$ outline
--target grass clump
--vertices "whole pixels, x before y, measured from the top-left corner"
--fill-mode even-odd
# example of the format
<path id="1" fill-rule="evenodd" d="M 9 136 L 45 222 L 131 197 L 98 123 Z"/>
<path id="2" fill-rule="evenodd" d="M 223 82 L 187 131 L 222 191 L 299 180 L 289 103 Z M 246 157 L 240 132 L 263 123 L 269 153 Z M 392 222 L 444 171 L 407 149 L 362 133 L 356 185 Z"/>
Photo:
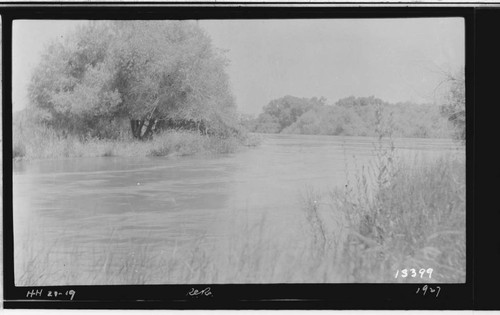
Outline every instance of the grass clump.
<path id="1" fill-rule="evenodd" d="M 101 156 L 106 157 L 110 157 L 115 156 L 114 150 L 113 146 L 109 146 L 111 147 L 107 147 L 104 151 L 103 155 Z"/>
<path id="2" fill-rule="evenodd" d="M 262 136 L 260 135 L 255 134 L 251 133 L 248 133 L 241 139 L 242 145 L 249 147 L 255 147 L 260 145 L 262 141 Z"/>
<path id="3" fill-rule="evenodd" d="M 435 270 L 433 281 L 450 282 L 465 282 L 465 163 L 450 159 L 442 159 L 430 164 L 401 168 L 386 186 L 380 187 L 371 200 L 364 204 L 353 201 L 349 193 L 335 192 L 332 197 L 340 207 L 332 211 L 339 211 L 345 215 L 349 228 L 349 234 L 344 249 L 343 264 L 352 280 L 358 282 L 365 281 L 374 282 L 423 281 L 428 283 L 430 279 L 408 278 L 395 279 L 396 270 L 407 268 L 423 269 L 431 268 Z"/>

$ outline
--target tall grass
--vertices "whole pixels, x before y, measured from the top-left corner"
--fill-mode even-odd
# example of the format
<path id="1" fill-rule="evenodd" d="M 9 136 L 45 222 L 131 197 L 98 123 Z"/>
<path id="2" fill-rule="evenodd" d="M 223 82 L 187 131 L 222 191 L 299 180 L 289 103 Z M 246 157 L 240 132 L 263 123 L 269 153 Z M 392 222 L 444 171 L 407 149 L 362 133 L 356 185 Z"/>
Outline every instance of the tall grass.
<path id="1" fill-rule="evenodd" d="M 309 254 L 313 252 L 306 246 L 290 243 L 274 242 L 270 232 L 272 228 L 264 216 L 259 223 L 242 226 L 237 235 L 221 242 L 213 242 L 206 235 L 200 234 L 192 237 L 190 241 L 181 245 L 176 242 L 160 250 L 149 244 L 141 244 L 133 242 L 119 243 L 120 249 L 110 240 L 108 246 L 99 246 L 93 251 L 79 247 L 78 243 L 58 244 L 56 240 L 35 245 L 29 242 L 23 243 L 28 245 L 16 252 L 16 285 L 23 286 L 50 285 L 92 285 L 115 284 L 194 284 L 239 283 L 322 282 L 322 274 L 317 276 L 316 260 L 312 260 Z M 171 243 L 172 239 L 164 241 Z"/>
<path id="2" fill-rule="evenodd" d="M 412 165 L 401 164 L 398 170 L 386 185 L 377 187 L 373 197 L 365 196 L 355 197 L 348 191 L 335 190 L 330 196 L 331 202 L 327 207 L 331 211 L 342 217 L 345 233 L 341 247 L 342 256 L 338 257 L 338 261 L 348 282 L 389 282 L 414 281 L 465 282 L 465 162 L 449 158 L 443 158 L 435 162 Z M 423 269 L 434 268 L 433 279 L 409 278 L 396 278 L 396 272 L 406 268 Z M 337 247 L 328 250 L 339 250 Z"/>
<path id="3" fill-rule="evenodd" d="M 205 136 L 196 132 L 179 130 L 170 130 L 154 136 L 152 140 L 142 141 L 125 138 L 115 140 L 91 138 L 82 138 L 69 135 L 63 135 L 42 125 L 35 124 L 28 127 L 14 126 L 13 139 L 13 159 L 51 159 L 75 157 L 138 156 L 183 156 L 201 154 L 222 154 L 235 152 L 243 145 L 248 145 L 247 143 L 252 140 L 251 136 L 230 137 L 226 138 L 214 136 Z"/>

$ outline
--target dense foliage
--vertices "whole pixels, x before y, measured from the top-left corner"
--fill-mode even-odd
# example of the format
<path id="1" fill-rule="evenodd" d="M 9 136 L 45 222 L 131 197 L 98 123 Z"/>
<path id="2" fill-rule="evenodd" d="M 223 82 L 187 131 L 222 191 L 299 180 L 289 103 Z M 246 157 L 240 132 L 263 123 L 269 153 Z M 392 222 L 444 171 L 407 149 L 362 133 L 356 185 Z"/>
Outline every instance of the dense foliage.
<path id="1" fill-rule="evenodd" d="M 47 47 L 40 63 L 34 72 L 29 89 L 31 104 L 30 110 L 39 121 L 57 130 L 76 135 L 88 135 L 101 138 L 113 138 L 128 129 L 134 137 L 140 139 L 150 138 L 154 132 L 170 126 L 195 128 L 206 133 L 225 134 L 236 131 L 236 115 L 234 99 L 230 91 L 229 82 L 225 69 L 227 62 L 222 53 L 214 48 L 208 35 L 195 23 L 184 21 L 115 21 L 111 22 L 92 22 L 79 28 L 64 41 L 55 41 Z"/>
<path id="2" fill-rule="evenodd" d="M 245 125 L 252 131 L 266 133 L 281 133 L 319 135 L 376 136 L 378 126 L 386 126 L 391 128 L 391 135 L 405 137 L 448 137 L 450 132 L 446 116 L 442 115 L 440 107 L 432 104 L 414 104 L 409 102 L 392 104 L 374 97 L 349 97 L 341 99 L 333 105 L 326 105 L 324 98 L 319 99 L 315 98 L 307 99 L 288 96 L 274 100 L 264 107 L 263 112 L 253 121 L 246 119 Z"/>
<path id="3" fill-rule="evenodd" d="M 279 99 L 273 100 L 266 106 L 263 108 L 263 112 L 259 116 L 252 124 L 246 124 L 254 131 L 268 133 L 279 133 L 292 124 L 305 113 L 313 109 L 324 107 L 326 99 L 322 98 L 313 98 L 309 99 L 305 98 L 300 98 L 288 95 Z"/>
<path id="4" fill-rule="evenodd" d="M 445 81 L 448 85 L 445 99 L 445 103 L 441 108 L 442 112 L 454 126 L 454 138 L 464 141 L 466 137 L 465 108 L 465 73 L 463 68 L 462 70 L 455 74 L 447 74 Z"/>

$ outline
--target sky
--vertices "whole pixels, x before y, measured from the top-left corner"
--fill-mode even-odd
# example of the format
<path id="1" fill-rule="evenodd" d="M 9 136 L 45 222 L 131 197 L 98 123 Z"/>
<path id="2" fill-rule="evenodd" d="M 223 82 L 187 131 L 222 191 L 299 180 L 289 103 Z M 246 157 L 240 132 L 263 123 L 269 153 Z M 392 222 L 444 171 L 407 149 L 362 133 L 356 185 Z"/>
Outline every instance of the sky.
<path id="1" fill-rule="evenodd" d="M 224 50 L 230 62 L 227 69 L 239 112 L 256 115 L 272 100 L 287 95 L 302 97 L 325 97 L 329 105 L 341 98 L 351 96 L 375 96 L 389 102 L 436 102 L 439 93 L 435 89 L 443 79 L 443 72 L 459 70 L 465 63 L 465 24 L 462 18 L 407 18 L 403 19 L 367 19 L 257 20 L 200 20 L 199 24 L 212 39 L 214 46 Z M 40 60 L 40 55 L 47 43 L 56 38 L 64 38 L 74 27 L 86 21 L 52 21 L 20 20 L 13 23 L 13 111 L 22 109 L 27 103 L 27 88 L 33 69 Z"/>

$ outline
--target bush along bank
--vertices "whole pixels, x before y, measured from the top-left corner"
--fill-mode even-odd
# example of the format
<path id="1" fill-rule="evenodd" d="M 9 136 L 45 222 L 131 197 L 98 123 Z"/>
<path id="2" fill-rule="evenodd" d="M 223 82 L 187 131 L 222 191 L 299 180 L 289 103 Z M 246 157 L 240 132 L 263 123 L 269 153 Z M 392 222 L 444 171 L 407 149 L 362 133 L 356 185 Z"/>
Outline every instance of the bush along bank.
<path id="1" fill-rule="evenodd" d="M 13 159 L 20 160 L 51 159 L 81 157 L 95 157 L 118 156 L 128 157 L 139 156 L 170 156 L 211 155 L 233 153 L 245 146 L 257 145 L 260 140 L 255 136 L 241 133 L 237 135 L 229 136 L 205 135 L 195 131 L 177 130 L 167 130 L 154 135 L 150 140 L 141 141 L 127 137 L 116 139 L 100 139 L 93 137 L 84 138 L 68 135 L 64 136 L 47 127 L 41 125 L 22 129 L 14 127 L 13 148 Z"/>

